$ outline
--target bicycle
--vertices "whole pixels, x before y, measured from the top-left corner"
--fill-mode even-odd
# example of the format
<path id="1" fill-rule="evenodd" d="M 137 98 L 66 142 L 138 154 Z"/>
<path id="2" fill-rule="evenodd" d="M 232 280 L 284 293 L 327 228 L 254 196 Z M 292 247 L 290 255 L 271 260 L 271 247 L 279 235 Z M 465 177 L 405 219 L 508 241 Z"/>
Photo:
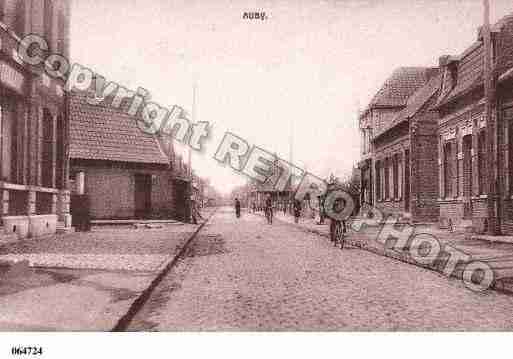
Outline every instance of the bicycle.
<path id="1" fill-rule="evenodd" d="M 334 246 L 337 246 L 337 244 L 340 244 L 340 249 L 344 248 L 346 232 L 346 225 L 345 221 L 336 220 L 332 219 L 330 225 L 330 241 L 334 243 Z"/>

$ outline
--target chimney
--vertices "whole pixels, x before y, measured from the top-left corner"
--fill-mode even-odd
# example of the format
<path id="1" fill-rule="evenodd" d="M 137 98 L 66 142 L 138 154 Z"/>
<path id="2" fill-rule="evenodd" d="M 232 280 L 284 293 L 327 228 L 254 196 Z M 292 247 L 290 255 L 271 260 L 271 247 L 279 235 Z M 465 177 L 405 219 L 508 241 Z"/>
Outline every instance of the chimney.
<path id="1" fill-rule="evenodd" d="M 445 55 L 440 57 L 439 58 L 439 63 L 440 71 L 443 75 L 442 81 L 441 98 L 445 97 L 456 85 L 457 81 L 457 70 L 458 60 L 455 56 Z"/>

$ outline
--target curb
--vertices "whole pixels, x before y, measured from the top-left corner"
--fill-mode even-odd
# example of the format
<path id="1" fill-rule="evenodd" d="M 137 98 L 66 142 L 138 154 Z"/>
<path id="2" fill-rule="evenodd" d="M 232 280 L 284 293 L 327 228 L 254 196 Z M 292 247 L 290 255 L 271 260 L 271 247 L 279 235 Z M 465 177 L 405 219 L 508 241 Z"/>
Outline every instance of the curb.
<path id="1" fill-rule="evenodd" d="M 386 251 L 388 250 L 381 251 L 378 249 L 366 246 L 365 243 L 356 242 L 346 239 L 346 242 L 352 246 L 380 256 L 400 261 L 404 263 L 433 271 L 447 278 L 447 277 L 439 268 L 441 261 L 436 259 L 432 265 L 424 265 L 417 262 L 410 258 L 407 253 L 396 251 Z M 509 277 L 506 277 L 498 279 L 488 288 L 504 294 L 513 295 L 513 278 Z M 329 239 L 329 235 L 323 232 L 305 227 L 279 219 L 276 219 L 281 223 L 296 227 L 303 231 L 303 232 L 310 233 Z M 458 264 L 450 277 L 460 280 L 463 280 L 463 271 Z"/>
<path id="2" fill-rule="evenodd" d="M 213 215 L 217 212 L 217 207 L 198 227 L 195 231 L 183 245 L 178 253 L 162 264 L 156 277 L 152 280 L 147 288 L 143 290 L 141 294 L 133 301 L 128 310 L 117 322 L 115 326 L 109 331 L 113 332 L 119 332 L 126 331 L 132 320 L 146 302 L 154 290 L 161 282 L 165 275 L 167 275 L 177 262 L 185 253 L 191 243 L 207 222 L 209 222 Z"/>

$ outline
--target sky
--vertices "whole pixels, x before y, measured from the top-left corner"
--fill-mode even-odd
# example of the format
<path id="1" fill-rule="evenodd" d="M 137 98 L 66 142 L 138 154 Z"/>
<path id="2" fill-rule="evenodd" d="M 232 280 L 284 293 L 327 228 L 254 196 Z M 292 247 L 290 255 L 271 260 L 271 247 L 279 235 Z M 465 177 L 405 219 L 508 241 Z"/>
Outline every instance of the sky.
<path id="1" fill-rule="evenodd" d="M 153 100 L 168 108 L 178 104 L 191 112 L 193 83 L 197 84 L 195 121 L 209 121 L 212 127 L 212 136 L 204 143 L 205 151 L 201 153 L 192 152 L 192 166 L 198 175 L 209 178 L 214 186 L 225 194 L 248 179 L 227 166 L 222 166 L 212 158 L 226 131 L 236 134 L 249 142 L 277 155 L 324 179 L 332 173 L 341 177 L 348 175 L 360 156 L 360 138 L 357 119 L 358 110 L 363 109 L 395 68 L 402 66 L 437 66 L 439 57 L 447 54 L 458 55 L 476 40 L 478 26 L 483 22 L 482 0 L 411 1 L 407 0 L 290 1 L 166 0 L 73 0 L 71 24 L 71 61 L 90 67 L 107 78 L 135 90 L 140 86 L 150 91 Z M 492 22 L 513 11 L 513 0 L 491 0 Z M 266 12 L 267 20 L 243 20 L 244 12 Z"/>

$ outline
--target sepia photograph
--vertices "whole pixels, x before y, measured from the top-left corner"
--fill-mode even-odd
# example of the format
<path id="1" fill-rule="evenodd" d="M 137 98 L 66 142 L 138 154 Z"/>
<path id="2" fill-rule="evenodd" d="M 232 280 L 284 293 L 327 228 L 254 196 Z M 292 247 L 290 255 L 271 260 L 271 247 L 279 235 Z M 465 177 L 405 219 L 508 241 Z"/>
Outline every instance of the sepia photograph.
<path id="1" fill-rule="evenodd" d="M 268 356 L 322 357 L 340 353 L 374 356 L 433 356 L 434 335 L 458 356 L 494 355 L 513 328 L 513 1 L 505 0 L 0 0 L 0 343 L 0 357 L 83 358 L 121 358 L 160 357 L 169 344 L 177 356 Z"/>

